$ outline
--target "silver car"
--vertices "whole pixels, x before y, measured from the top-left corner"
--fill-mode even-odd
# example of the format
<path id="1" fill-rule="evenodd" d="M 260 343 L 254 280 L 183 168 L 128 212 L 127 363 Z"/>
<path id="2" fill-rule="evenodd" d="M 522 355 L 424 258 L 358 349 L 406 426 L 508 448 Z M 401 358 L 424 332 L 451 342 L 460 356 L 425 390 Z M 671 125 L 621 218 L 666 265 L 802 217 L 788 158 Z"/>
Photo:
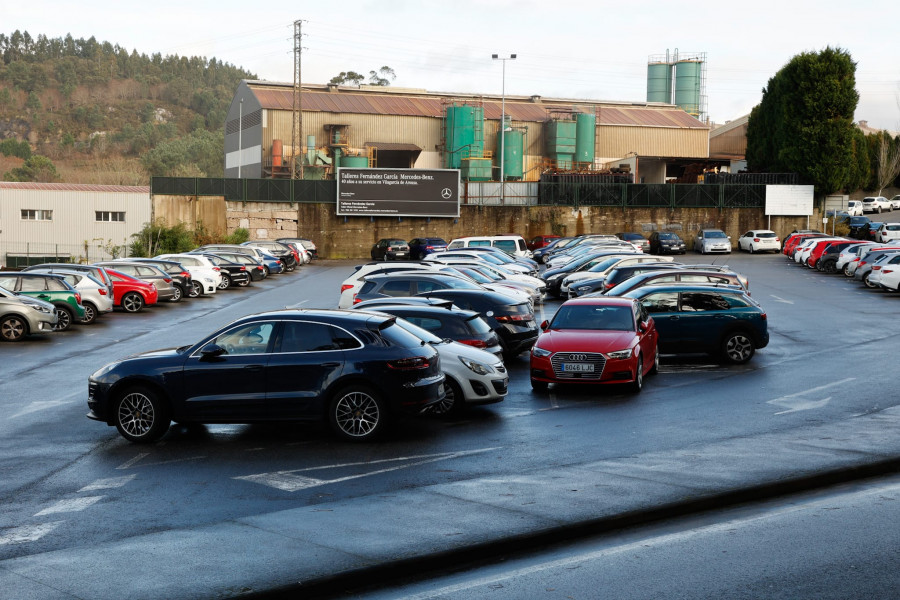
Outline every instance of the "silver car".
<path id="1" fill-rule="evenodd" d="M 731 238 L 720 229 L 700 229 L 694 239 L 694 250 L 702 254 L 715 253 L 731 253 L 732 249 Z"/>
<path id="2" fill-rule="evenodd" d="M 0 341 L 9 342 L 20 341 L 30 334 L 54 332 L 57 322 L 57 313 L 54 305 L 39 299 L 25 296 L 0 288 Z"/>

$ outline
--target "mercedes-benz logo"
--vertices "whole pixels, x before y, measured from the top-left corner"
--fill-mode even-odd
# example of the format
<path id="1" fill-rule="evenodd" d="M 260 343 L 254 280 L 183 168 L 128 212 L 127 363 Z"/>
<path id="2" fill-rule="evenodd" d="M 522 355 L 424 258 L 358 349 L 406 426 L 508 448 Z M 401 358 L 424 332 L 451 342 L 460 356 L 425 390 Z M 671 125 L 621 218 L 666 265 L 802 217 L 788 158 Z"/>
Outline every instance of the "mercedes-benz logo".
<path id="1" fill-rule="evenodd" d="M 583 361 L 587 360 L 587 356 L 584 354 L 570 354 L 569 356 L 569 360 L 579 361 Z"/>
<path id="2" fill-rule="evenodd" d="M 441 194 L 442 198 L 447 199 L 448 199 L 452 197 L 452 190 L 449 188 L 443 188 L 441 192 Z"/>

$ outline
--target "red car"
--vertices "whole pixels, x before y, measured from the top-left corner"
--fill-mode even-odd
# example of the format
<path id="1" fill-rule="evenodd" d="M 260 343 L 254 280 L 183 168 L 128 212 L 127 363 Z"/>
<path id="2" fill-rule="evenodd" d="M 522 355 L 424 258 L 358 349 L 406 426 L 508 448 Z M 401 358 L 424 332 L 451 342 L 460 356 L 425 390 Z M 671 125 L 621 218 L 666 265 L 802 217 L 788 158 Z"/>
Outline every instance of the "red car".
<path id="1" fill-rule="evenodd" d="M 816 268 L 819 261 L 826 251 L 827 250 L 833 250 L 836 248 L 842 248 L 858 242 L 855 240 L 848 240 L 844 241 L 840 240 L 827 240 L 818 243 L 813 247 L 807 260 L 807 265 L 811 268 Z"/>
<path id="2" fill-rule="evenodd" d="M 827 234 L 821 233 L 795 233 L 788 236 L 785 240 L 782 252 L 785 255 L 789 258 L 793 258 L 793 252 L 797 245 L 804 240 L 813 237 L 831 237 Z"/>
<path id="3" fill-rule="evenodd" d="M 114 307 L 119 307 L 127 312 L 134 313 L 141 311 L 145 305 L 152 305 L 157 303 L 158 294 L 156 286 L 107 267 L 106 270 L 113 282 L 113 301 Z"/>
<path id="4" fill-rule="evenodd" d="M 547 245 L 555 239 L 562 237 L 558 235 L 540 235 L 533 238 L 525 244 L 529 250 L 534 251 Z"/>
<path id="5" fill-rule="evenodd" d="M 532 350 L 530 358 L 530 373 L 532 389 L 539 391 L 547 389 L 549 383 L 606 384 L 629 384 L 634 392 L 642 390 L 644 376 L 659 371 L 658 334 L 653 320 L 640 302 L 632 298 L 611 297 L 607 298 L 582 298 L 570 300 L 562 304 L 550 322 L 544 321 L 541 325 L 542 332 Z"/>

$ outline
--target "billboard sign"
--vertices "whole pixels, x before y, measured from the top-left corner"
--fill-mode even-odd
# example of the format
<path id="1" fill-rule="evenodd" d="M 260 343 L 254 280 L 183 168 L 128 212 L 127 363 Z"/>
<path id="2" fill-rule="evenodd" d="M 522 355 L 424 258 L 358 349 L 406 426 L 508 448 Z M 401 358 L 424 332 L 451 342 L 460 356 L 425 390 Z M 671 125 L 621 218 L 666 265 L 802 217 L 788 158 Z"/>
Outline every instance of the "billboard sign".
<path id="1" fill-rule="evenodd" d="M 812 216 L 814 207 L 814 185 L 766 185 L 765 215 L 772 216 Z"/>
<path id="2" fill-rule="evenodd" d="M 339 168 L 337 176 L 337 216 L 399 216 L 422 217 L 459 217 L 460 170 L 456 169 L 395 169 Z"/>

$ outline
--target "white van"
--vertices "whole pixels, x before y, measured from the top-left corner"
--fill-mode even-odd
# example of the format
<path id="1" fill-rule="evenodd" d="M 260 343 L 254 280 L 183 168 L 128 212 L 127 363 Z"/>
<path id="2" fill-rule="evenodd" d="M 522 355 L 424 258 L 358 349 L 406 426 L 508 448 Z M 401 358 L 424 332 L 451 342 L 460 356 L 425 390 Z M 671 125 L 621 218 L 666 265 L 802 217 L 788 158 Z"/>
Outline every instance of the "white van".
<path id="1" fill-rule="evenodd" d="M 519 257 L 532 258 L 532 253 L 527 247 L 524 238 L 518 235 L 498 235 L 496 236 L 472 236 L 453 239 L 447 246 L 448 251 L 463 249 L 470 247 L 479 247 L 492 246 L 501 250 L 513 256 Z"/>

